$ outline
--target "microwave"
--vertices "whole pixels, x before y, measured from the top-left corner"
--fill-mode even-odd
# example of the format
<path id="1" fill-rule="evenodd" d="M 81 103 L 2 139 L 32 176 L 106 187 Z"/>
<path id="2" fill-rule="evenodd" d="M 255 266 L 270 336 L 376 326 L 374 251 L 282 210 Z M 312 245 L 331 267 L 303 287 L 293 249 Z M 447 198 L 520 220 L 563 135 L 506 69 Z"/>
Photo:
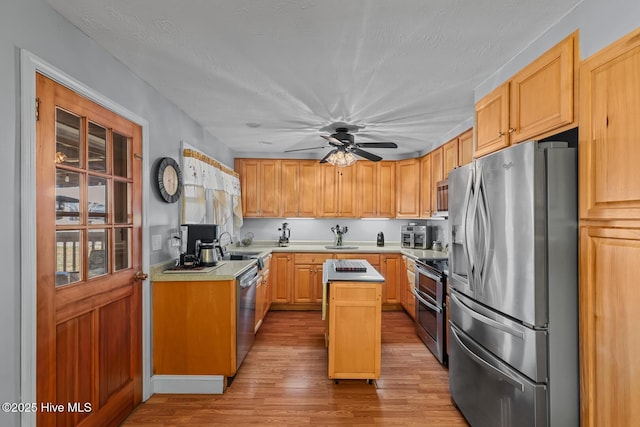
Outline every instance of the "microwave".
<path id="1" fill-rule="evenodd" d="M 406 225 L 401 227 L 401 246 L 405 248 L 420 249 L 428 249 L 431 245 L 431 228 L 423 225 Z"/>

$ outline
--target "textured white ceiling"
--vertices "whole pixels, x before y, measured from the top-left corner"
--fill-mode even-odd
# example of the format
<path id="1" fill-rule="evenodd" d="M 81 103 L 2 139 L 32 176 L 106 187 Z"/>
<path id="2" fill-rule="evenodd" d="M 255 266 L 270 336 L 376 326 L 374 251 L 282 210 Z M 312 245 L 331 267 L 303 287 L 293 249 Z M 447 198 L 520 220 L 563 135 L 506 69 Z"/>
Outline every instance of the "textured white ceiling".
<path id="1" fill-rule="evenodd" d="M 392 141 L 399 144 L 398 150 L 369 150 L 390 158 L 423 151 L 440 144 L 447 133 L 473 115 L 473 89 L 582 0 L 217 0 L 47 0 L 56 10 L 187 113 L 240 157 L 260 153 L 280 154 L 289 149 L 324 146 L 326 142 L 318 135 L 331 133 L 333 123 L 342 122 L 359 127 L 355 142 Z M 319 158 L 328 150 L 320 149 L 311 153 Z"/>

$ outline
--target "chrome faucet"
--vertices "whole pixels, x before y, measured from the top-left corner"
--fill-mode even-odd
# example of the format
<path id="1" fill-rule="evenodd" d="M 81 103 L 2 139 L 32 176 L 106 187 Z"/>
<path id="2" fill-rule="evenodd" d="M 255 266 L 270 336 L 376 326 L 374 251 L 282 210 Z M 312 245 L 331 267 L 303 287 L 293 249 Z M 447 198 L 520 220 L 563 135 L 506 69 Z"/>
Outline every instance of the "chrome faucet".
<path id="1" fill-rule="evenodd" d="M 343 241 L 342 236 L 348 232 L 348 227 L 346 226 L 342 228 L 338 225 L 334 226 L 336 227 L 331 227 L 331 231 L 334 233 L 335 241 L 335 246 L 341 246 L 343 245 Z"/>

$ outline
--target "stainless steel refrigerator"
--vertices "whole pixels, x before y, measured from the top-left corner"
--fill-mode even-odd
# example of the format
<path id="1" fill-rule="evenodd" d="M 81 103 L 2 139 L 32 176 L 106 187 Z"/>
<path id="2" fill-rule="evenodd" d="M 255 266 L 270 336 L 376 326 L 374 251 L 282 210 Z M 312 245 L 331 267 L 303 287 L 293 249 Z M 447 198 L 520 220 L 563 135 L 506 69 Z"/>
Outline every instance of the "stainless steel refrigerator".
<path id="1" fill-rule="evenodd" d="M 450 292 L 450 339 L 449 368 L 451 397 L 473 427 L 491 426 L 579 426 L 579 400 L 577 252 L 577 151 L 566 143 L 528 141 L 481 158 L 468 165 L 455 169 L 449 174 Z"/>

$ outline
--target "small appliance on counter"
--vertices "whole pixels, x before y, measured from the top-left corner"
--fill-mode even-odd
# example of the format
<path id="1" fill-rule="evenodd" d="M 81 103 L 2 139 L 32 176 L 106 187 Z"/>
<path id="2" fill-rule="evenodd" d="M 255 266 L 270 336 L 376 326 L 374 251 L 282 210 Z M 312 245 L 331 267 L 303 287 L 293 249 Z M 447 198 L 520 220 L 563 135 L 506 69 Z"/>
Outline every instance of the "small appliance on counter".
<path id="1" fill-rule="evenodd" d="M 214 266 L 218 263 L 214 250 L 218 240 L 218 225 L 212 224 L 184 224 L 181 226 L 182 232 L 182 241 L 187 243 L 182 249 L 179 265 L 185 267 Z"/>
<path id="2" fill-rule="evenodd" d="M 379 232 L 377 236 L 377 240 L 376 242 L 378 247 L 383 247 L 384 245 L 384 236 L 383 232 Z"/>
<path id="3" fill-rule="evenodd" d="M 289 227 L 288 223 L 283 223 L 281 227 L 277 230 L 282 232 L 281 236 L 279 238 L 279 242 L 278 242 L 280 247 L 284 247 L 289 246 L 290 232 L 291 231 Z"/>
<path id="4" fill-rule="evenodd" d="M 405 248 L 420 249 L 430 249 L 433 235 L 433 227 L 424 225 L 418 225 L 410 223 L 410 224 L 402 226 L 401 231 L 401 246 Z"/>

